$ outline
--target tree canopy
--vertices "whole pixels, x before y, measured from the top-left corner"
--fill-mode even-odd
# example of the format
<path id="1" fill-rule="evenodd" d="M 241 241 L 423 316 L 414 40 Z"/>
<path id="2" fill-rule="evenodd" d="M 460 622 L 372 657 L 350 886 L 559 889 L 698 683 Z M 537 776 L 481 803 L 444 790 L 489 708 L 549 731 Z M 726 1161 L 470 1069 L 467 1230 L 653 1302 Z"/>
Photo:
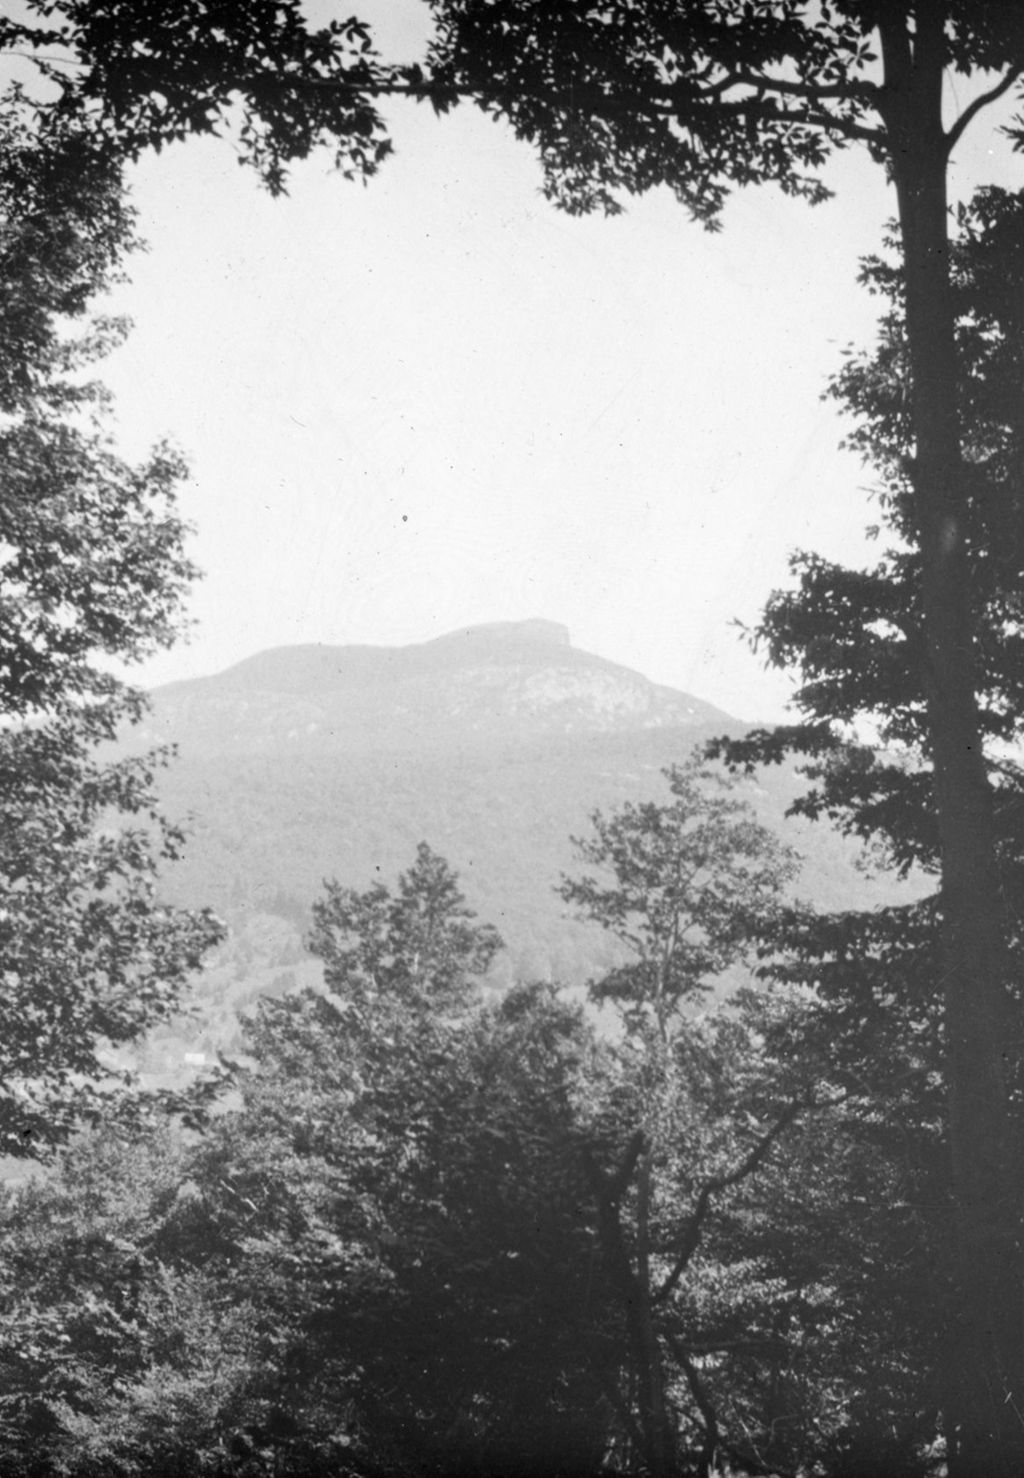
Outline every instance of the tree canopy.
<path id="1" fill-rule="evenodd" d="M 235 136 L 240 159 L 253 167 L 273 194 L 283 191 L 289 165 L 320 145 L 330 148 L 339 171 L 348 176 L 371 176 L 391 149 L 374 99 L 389 77 L 374 48 L 368 28 L 354 17 L 311 28 L 299 0 L 256 0 L 241 7 L 226 0 L 143 0 L 67 0 L 25 0 L 23 18 L 0 18 L 0 49 L 32 60 L 45 84 L 49 110 L 84 122 L 98 146 L 123 159 L 137 158 L 143 151 L 228 128 Z"/>
<path id="2" fill-rule="evenodd" d="M 696 756 L 663 772 L 673 799 L 667 803 L 625 804 L 608 817 L 597 811 L 591 816 L 592 836 L 572 839 L 580 860 L 598 868 L 598 873 L 564 878 L 558 892 L 575 911 L 614 933 L 635 957 L 591 984 L 593 998 L 615 1003 L 629 1022 L 654 1022 L 663 1036 L 682 1010 L 693 1009 L 730 967 L 742 961 L 757 930 L 777 904 L 781 888 L 797 871 L 796 856 L 754 818 L 750 804 L 730 791 L 728 778 Z"/>
<path id="3" fill-rule="evenodd" d="M 0 707 L 6 719 L 0 730 L 0 1142 L 4 1154 L 33 1155 L 66 1138 L 77 1119 L 113 1112 L 117 1097 L 108 1054 L 169 1014 L 221 927 L 208 912 L 171 910 L 157 901 L 157 869 L 180 850 L 183 832 L 160 816 L 153 782 L 166 752 L 120 760 L 107 757 L 117 732 L 140 718 L 145 701 L 112 671 L 172 642 L 180 630 L 185 595 L 195 571 L 184 550 L 187 528 L 175 510 L 175 486 L 185 470 L 178 454 L 163 446 L 135 468 L 119 458 L 108 433 L 106 392 L 89 375 L 94 363 L 123 333 L 126 325 L 85 317 L 118 272 L 134 243 L 134 219 L 115 166 L 79 124 L 47 116 L 34 131 L 22 115 L 0 116 L 0 519 Z"/>
<path id="4" fill-rule="evenodd" d="M 1011 8 L 1000 4 L 830 3 L 778 0 L 751 6 L 738 0 L 681 7 L 668 1 L 613 0 L 609 5 L 579 5 L 566 0 L 543 6 L 530 0 L 431 0 L 438 28 L 429 76 L 440 97 L 472 96 L 538 148 L 547 196 L 567 211 L 622 210 L 624 197 L 666 185 L 697 220 L 715 227 L 728 194 L 737 186 L 770 183 L 816 204 L 831 193 L 822 168 L 832 150 L 860 141 L 880 160 L 902 144 L 903 114 L 925 77 L 923 47 L 935 47 L 937 62 L 960 73 L 1003 73 L 989 91 L 995 94 L 1015 86 L 1024 46 L 1024 29 Z M 945 133 L 947 153 L 981 107 L 982 98 L 965 107 Z"/>
<path id="5" fill-rule="evenodd" d="M 668 1043 L 642 1022 L 614 1043 L 598 1039 L 581 1010 L 546 984 L 518 984 L 497 1001 L 453 985 L 453 970 L 472 964 L 474 939 L 455 968 L 450 953 L 435 958 L 445 1011 L 424 1010 L 422 995 L 371 989 L 360 968 L 325 954 L 325 987 L 263 1001 L 247 1025 L 234 1098 L 191 1142 L 157 1119 L 81 1136 L 60 1156 L 53 1176 L 0 1199 L 0 1246 L 3 1250 L 0 1427 L 5 1455 L 42 1472 L 353 1474 L 659 1472 L 706 1476 L 723 1459 L 741 1470 L 793 1472 L 867 1453 L 916 1478 L 935 1426 L 927 1411 L 931 1367 L 917 1364 L 895 1337 L 928 1282 L 899 1174 L 890 1146 L 848 1113 L 823 1055 L 807 1052 L 803 1005 L 759 988 L 716 1010 L 674 1019 Z M 451 887 L 435 921 L 477 930 L 446 864 L 424 847 L 402 878 L 347 897 L 346 941 L 401 958 L 413 899 L 429 911 L 439 873 Z M 393 934 L 372 911 L 356 927 L 351 904 L 368 896 L 397 904 Z M 919 1355 L 931 1327 L 918 1323 Z"/>
<path id="6" fill-rule="evenodd" d="M 175 508 L 174 491 L 186 468 L 171 447 L 157 447 L 145 464 L 133 468 L 118 457 L 106 426 L 107 396 L 90 375 L 91 366 L 119 342 L 128 325 L 87 315 L 117 277 L 135 243 L 135 216 L 125 196 L 118 170 L 80 126 L 47 117 L 34 129 L 23 115 L 0 112 L 0 409 L 5 413 L 0 435 L 4 482 L 0 511 L 0 704 L 8 715 L 40 715 L 114 691 L 109 660 L 132 662 L 173 641 L 181 625 L 185 595 L 196 572 L 183 550 L 186 529 Z"/>

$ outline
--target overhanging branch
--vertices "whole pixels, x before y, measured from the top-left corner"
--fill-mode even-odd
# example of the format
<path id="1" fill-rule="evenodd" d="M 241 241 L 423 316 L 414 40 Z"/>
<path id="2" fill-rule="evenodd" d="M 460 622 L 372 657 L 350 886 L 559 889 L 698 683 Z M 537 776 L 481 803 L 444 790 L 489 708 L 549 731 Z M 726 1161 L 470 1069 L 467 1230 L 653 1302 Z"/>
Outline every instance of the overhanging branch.
<path id="1" fill-rule="evenodd" d="M 870 106 L 874 105 L 879 91 L 877 84 L 865 82 L 859 83 L 844 82 L 831 85 L 822 85 L 782 79 L 758 73 L 737 73 L 734 78 L 736 85 L 746 85 L 760 92 L 772 92 L 799 97 L 812 101 L 840 99 Z"/>
<path id="2" fill-rule="evenodd" d="M 1024 68 L 1019 67 L 1010 70 L 1004 78 L 991 89 L 977 98 L 969 105 L 946 133 L 947 147 L 947 155 L 951 152 L 973 119 L 986 107 L 1006 94 L 1024 74 Z"/>

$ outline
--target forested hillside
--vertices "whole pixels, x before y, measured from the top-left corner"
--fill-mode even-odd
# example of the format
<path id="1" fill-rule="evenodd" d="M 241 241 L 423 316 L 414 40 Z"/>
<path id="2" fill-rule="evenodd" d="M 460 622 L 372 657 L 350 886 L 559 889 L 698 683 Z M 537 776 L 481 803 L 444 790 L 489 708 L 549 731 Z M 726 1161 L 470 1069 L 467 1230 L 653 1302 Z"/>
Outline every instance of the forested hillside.
<path id="1" fill-rule="evenodd" d="M 424 839 L 455 866 L 470 904 L 499 928 L 506 945 L 489 972 L 495 986 L 519 979 L 553 980 L 577 988 L 622 957 L 610 936 L 572 916 L 555 892 L 560 876 L 574 867 L 573 837 L 585 834 L 592 810 L 667 796 L 662 770 L 716 734 L 741 735 L 746 726 L 694 697 L 658 686 L 636 673 L 571 647 L 566 630 L 549 621 L 479 627 L 406 648 L 301 647 L 262 653 L 221 674 L 160 689 L 134 743 L 175 742 L 179 758 L 160 780 L 163 802 L 172 815 L 192 818 L 183 859 L 166 874 L 165 888 L 176 902 L 207 902 L 226 918 L 231 936 L 199 983 L 206 1025 L 191 1042 L 208 1050 L 234 1038 L 234 1011 L 262 993 L 315 979 L 316 967 L 302 946 L 312 903 L 328 876 L 354 886 L 372 876 L 392 877 Z M 765 769 L 741 787 L 761 819 L 807 856 L 793 889 L 822 907 L 853 906 L 894 897 L 893 879 L 868 876 L 858 868 L 859 849 L 826 826 L 784 817 L 802 783 L 791 766 Z M 170 1068 L 184 1045 L 177 1028 L 148 1062 Z"/>

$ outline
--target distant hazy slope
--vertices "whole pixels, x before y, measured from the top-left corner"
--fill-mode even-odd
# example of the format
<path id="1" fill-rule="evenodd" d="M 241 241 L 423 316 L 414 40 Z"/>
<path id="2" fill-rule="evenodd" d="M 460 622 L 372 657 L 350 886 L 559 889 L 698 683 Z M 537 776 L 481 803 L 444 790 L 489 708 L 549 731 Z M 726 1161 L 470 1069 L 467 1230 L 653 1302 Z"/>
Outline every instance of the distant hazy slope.
<path id="1" fill-rule="evenodd" d="M 241 940 L 269 934 L 259 920 L 275 915 L 295 941 L 325 875 L 359 886 L 408 866 L 417 842 L 425 839 L 459 869 L 470 903 L 501 930 L 510 948 L 504 974 L 549 975 L 577 984 L 612 958 L 601 934 L 568 921 L 553 889 L 561 871 L 573 867 L 570 835 L 586 831 L 591 809 L 665 794 L 659 771 L 711 734 L 740 729 L 735 720 L 693 697 L 653 684 L 639 674 L 571 647 L 566 630 L 550 622 L 533 621 L 480 627 L 403 649 L 305 646 L 264 652 L 218 675 L 159 689 L 144 741 L 176 741 L 180 756 L 163 785 L 171 813 L 195 816 L 187 858 L 167 882 L 174 898 L 224 910 Z M 813 858 L 800 890 L 826 906 L 854 905 L 880 895 L 853 869 L 851 848 L 824 827 L 795 827 L 791 839 Z M 796 783 L 788 770 L 745 787 L 764 818 L 777 826 Z M 257 944 L 246 954 L 254 981 L 271 968 Z"/>

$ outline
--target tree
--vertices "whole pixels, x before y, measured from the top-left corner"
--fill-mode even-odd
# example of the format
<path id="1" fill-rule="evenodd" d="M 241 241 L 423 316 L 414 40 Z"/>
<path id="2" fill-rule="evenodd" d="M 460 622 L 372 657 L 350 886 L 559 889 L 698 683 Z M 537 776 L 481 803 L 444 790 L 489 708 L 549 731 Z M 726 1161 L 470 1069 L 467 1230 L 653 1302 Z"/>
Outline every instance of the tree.
<path id="1" fill-rule="evenodd" d="M 796 874 L 796 856 L 755 820 L 749 805 L 734 794 L 728 776 L 706 764 L 699 753 L 663 772 L 673 798 L 672 803 L 627 803 L 607 817 L 598 811 L 591 815 L 592 837 L 572 840 L 579 859 L 604 870 L 605 876 L 564 877 L 558 892 L 582 916 L 603 925 L 628 947 L 634 958 L 590 985 L 593 1000 L 613 1002 L 633 1030 L 651 1021 L 664 1042 L 683 1008 L 695 1006 L 718 978 L 745 958 L 756 926 L 776 906 L 782 885 Z"/>
<path id="2" fill-rule="evenodd" d="M 747 1472 L 928 1473 L 951 1400 L 951 1376 L 943 1346 L 950 1305 L 948 1210 L 941 1112 L 939 1016 L 935 1009 L 934 903 L 862 916 L 820 917 L 776 894 L 793 861 L 717 775 L 694 762 L 669 774 L 674 800 L 600 815 L 583 855 L 603 872 L 563 885 L 562 893 L 631 944 L 635 958 L 592 986 L 594 995 L 615 1005 L 626 1026 L 601 1092 L 603 1137 L 585 1153 L 596 1227 L 623 1321 L 619 1411 L 630 1464 L 655 1472 L 707 1474 L 723 1459 Z M 731 961 L 732 992 L 715 1007 L 701 988 L 701 967 Z M 696 920 L 711 918 L 721 955 L 709 950 Z M 737 986 L 741 960 L 752 971 L 759 954 L 758 983 Z M 675 980 L 679 994 L 667 1005 L 658 988 L 660 979 Z M 685 942 L 674 970 L 665 942 Z"/>
<path id="3" fill-rule="evenodd" d="M 300 0 L 253 0 L 242 9 L 226 0 L 176 0 L 171 4 L 124 0 L 25 0 L 22 18 L 0 18 L 0 52 L 32 61 L 43 82 L 44 111 L 84 121 L 96 145 L 122 161 L 195 135 L 216 134 L 225 124 L 235 133 L 240 160 L 254 167 L 272 194 L 284 191 L 288 166 L 322 144 L 332 148 L 336 165 L 348 178 L 371 176 L 391 149 L 373 99 L 390 78 L 371 44 L 368 28 L 353 16 L 314 30 L 307 23 Z"/>
<path id="4" fill-rule="evenodd" d="M 594 837 L 574 841 L 579 855 L 604 874 L 562 879 L 561 897 L 626 943 L 635 958 L 590 985 L 591 998 L 615 1004 L 626 1028 L 620 1051 L 620 1142 L 609 1168 L 590 1147 L 584 1155 L 602 1253 L 623 1315 L 625 1359 L 635 1395 L 618 1397 L 638 1460 L 655 1476 L 682 1471 L 680 1424 L 685 1403 L 695 1403 L 700 1416 L 685 1420 L 700 1432 L 698 1470 L 707 1473 L 723 1438 L 699 1373 L 676 1329 L 676 1290 L 700 1247 L 712 1204 L 754 1175 L 809 1101 L 807 1083 L 790 1083 L 775 1104 L 762 1086 L 753 1090 L 736 1033 L 687 1018 L 722 972 L 749 959 L 758 931 L 778 908 L 780 890 L 795 871 L 795 859 L 731 791 L 734 783 L 695 756 L 665 772 L 673 799 L 669 804 L 626 804 L 609 817 L 593 814 Z M 730 1071 L 738 1080 L 734 1091 L 723 1096 L 720 1085 Z"/>
<path id="5" fill-rule="evenodd" d="M 446 862 L 421 843 L 412 866 L 391 886 L 380 881 L 364 892 L 330 883 L 314 907 L 310 946 L 324 964 L 324 988 L 263 1002 L 244 1039 L 257 1069 L 242 1081 L 243 1110 L 219 1125 L 202 1157 L 201 1184 L 218 1179 L 232 1188 L 228 1201 L 215 1193 L 216 1243 L 244 1249 L 249 1268 L 245 1284 L 276 1319 L 281 1333 L 277 1401 L 328 1454 L 333 1436 L 353 1428 L 359 1450 L 402 1471 L 409 1461 L 444 1446 L 444 1434 L 456 1418 L 468 1364 L 458 1341 L 445 1339 L 451 1272 L 439 1272 L 451 1254 L 445 1215 L 445 1145 L 459 1139 L 470 1075 L 466 1066 L 477 982 L 501 942 L 493 929 L 475 921 Z M 430 1357 L 413 1358 L 426 1341 Z"/>
<path id="6" fill-rule="evenodd" d="M 941 847 L 932 809 L 932 777 L 920 756 L 928 751 L 925 695 L 921 672 L 921 559 L 912 537 L 903 275 L 898 263 L 882 256 L 864 263 L 864 280 L 887 304 L 873 352 L 848 356 L 831 391 L 857 417 L 851 438 L 879 477 L 877 500 L 888 545 L 872 569 L 849 570 L 802 552 L 793 557 L 798 586 L 771 598 L 755 637 L 772 662 L 799 670 L 802 680 L 795 700 L 804 722 L 774 733 L 755 733 L 719 746 L 735 764 L 772 761 L 787 752 L 801 753 L 813 786 L 796 806 L 810 816 L 826 814 L 841 826 L 879 843 L 893 867 L 939 873 Z M 987 189 L 961 211 L 951 262 L 964 449 L 965 539 L 978 625 L 979 716 L 997 800 L 996 837 L 1012 976 L 1019 980 L 1022 773 L 1006 744 L 1020 733 L 1020 542 L 1017 533 L 1023 436 L 1019 398 L 1021 347 L 1019 289 L 1024 263 L 1020 242 L 1021 197 Z M 915 1116 L 926 1129 L 906 1170 L 908 1183 L 930 1186 L 919 1202 L 949 1209 L 939 1167 L 949 1139 L 936 1122 L 934 1091 L 942 1026 L 940 897 L 872 916 L 852 914 L 817 920 L 785 918 L 768 947 L 789 953 L 788 974 L 817 991 L 836 1065 L 869 1086 L 874 1112 L 903 1133 Z M 954 1464 L 963 1368 L 948 1334 L 934 1355 Z M 1020 1136 L 1020 1034 L 1012 1027 L 1006 1043 L 1011 1129 Z M 954 1289 L 963 1290 L 962 1272 L 948 1264 L 948 1250 L 933 1221 L 921 1236 L 937 1250 Z M 879 747 L 850 742 L 849 724 L 866 718 L 878 733 Z M 1004 1188 L 1008 1202 L 1019 1194 L 1013 1179 Z M 1019 984 L 1010 986 L 1014 1010 L 1019 1012 Z"/>
<path id="7" fill-rule="evenodd" d="M 547 195 L 566 210 L 619 209 L 622 195 L 666 184 L 698 220 L 713 226 L 731 186 L 769 181 L 814 201 L 828 193 L 818 170 L 833 148 L 861 142 L 893 181 L 897 198 L 906 308 L 906 347 L 912 456 L 907 469 L 913 542 L 920 560 L 918 674 L 926 709 L 926 755 L 931 771 L 941 864 L 944 1007 L 951 1170 L 960 1240 L 961 1331 L 974 1381 L 960 1412 L 959 1472 L 982 1474 L 1020 1470 L 1024 1440 L 1015 1412 L 1024 1409 L 1024 1338 L 1013 1310 L 1020 1276 L 1014 1186 L 1017 1166 L 1006 1075 L 1010 923 L 1004 913 L 993 805 L 978 710 L 980 629 L 967 542 L 967 490 L 949 268 L 947 170 L 952 149 L 985 107 L 1019 86 L 1024 67 L 1024 25 L 1015 7 L 953 0 L 812 4 L 799 0 L 678 6 L 672 3 L 538 6 L 525 0 L 434 0 L 439 29 L 430 77 L 439 105 L 468 93 L 539 148 Z M 975 96 L 947 125 L 943 113 L 944 76 L 950 70 L 972 79 Z"/>
<path id="8" fill-rule="evenodd" d="M 88 375 L 91 366 L 119 342 L 128 325 L 101 317 L 75 337 L 73 330 L 115 281 L 135 243 L 134 220 L 117 168 L 79 127 L 45 117 L 36 128 L 12 111 L 0 113 L 0 451 L 5 476 L 0 512 L 3 588 L 0 598 L 0 705 L 7 716 L 43 716 L 117 691 L 108 660 L 134 661 L 175 639 L 185 595 L 196 572 L 182 548 L 185 529 L 174 507 L 174 488 L 187 469 L 171 448 L 160 445 L 144 465 L 131 468 L 117 457 L 105 426 L 106 394 Z"/>
<path id="9" fill-rule="evenodd" d="M 133 221 L 116 171 L 78 127 L 50 118 L 34 134 L 12 114 L 0 119 L 0 459 L 4 471 L 0 503 L 0 706 L 5 716 L 0 738 L 0 1151 L 35 1155 L 65 1138 L 79 1117 L 113 1112 L 116 1096 L 106 1050 L 130 1041 L 177 1006 L 188 975 L 222 931 L 209 912 L 172 910 L 157 903 L 154 884 L 160 863 L 177 855 L 183 835 L 156 810 L 154 779 L 165 752 L 113 762 L 100 751 L 144 711 L 144 701 L 111 673 L 111 662 L 130 662 L 174 640 L 193 567 L 182 551 L 186 530 L 174 507 L 174 489 L 184 467 L 170 448 L 158 448 L 146 464 L 132 468 L 117 457 L 104 428 L 105 394 L 85 373 L 124 329 L 102 321 L 76 339 L 71 330 L 110 281 L 133 242 Z"/>
<path id="10" fill-rule="evenodd" d="M 47 1177 L 0 1195 L 0 1294 L 4 1331 L 0 1341 L 0 1449 L 6 1470 L 24 1474 L 133 1475 L 144 1472 L 174 1478 L 232 1472 L 270 1472 L 275 1459 L 274 1349 L 264 1308 L 245 1300 L 240 1281 L 204 1234 L 211 1230 L 200 1188 L 189 1172 L 196 1152 L 165 1116 L 78 1136 L 61 1152 Z"/>
<path id="11" fill-rule="evenodd" d="M 97 745 L 113 740 L 118 724 L 138 718 L 139 705 L 129 694 L 37 727 L 9 728 L 0 733 L 0 1150 L 5 1155 L 38 1155 L 65 1139 L 77 1121 L 114 1115 L 123 1096 L 124 1074 L 113 1074 L 109 1050 L 132 1042 L 179 1007 L 189 977 L 222 934 L 222 927 L 209 911 L 172 909 L 157 902 L 154 883 L 161 863 L 177 855 L 183 834 L 159 815 L 152 786 L 159 755 L 105 763 L 94 758 Z"/>
<path id="12" fill-rule="evenodd" d="M 301 1452 L 319 1452 L 325 1473 L 366 1463 L 370 1471 L 528 1473 L 596 1470 L 604 1454 L 609 1422 L 606 1366 L 615 1359 L 615 1310 L 608 1302 L 588 1223 L 579 1144 L 597 1047 L 580 1013 L 543 986 L 517 988 L 490 1006 L 470 988 L 496 944 L 494 931 L 472 920 L 448 865 L 423 845 L 396 885 L 379 883 L 364 892 L 332 886 L 316 906 L 313 942 L 325 962 L 325 989 L 263 1002 L 245 1042 L 255 1067 L 241 1079 L 242 1106 L 213 1124 L 190 1169 L 197 1188 L 193 1242 L 222 1261 L 241 1305 L 259 1307 L 275 1331 L 273 1381 L 265 1389 L 277 1409 L 292 1419 L 292 1440 L 279 1454 L 283 1471 L 302 1471 Z"/>
<path id="13" fill-rule="evenodd" d="M 413 866 L 399 878 L 396 893 L 380 881 L 363 894 L 328 880 L 324 898 L 314 903 L 309 947 L 324 963 L 326 985 L 343 990 L 348 1001 L 389 1000 L 405 1009 L 435 1012 L 463 1008 L 478 978 L 486 973 L 502 942 L 493 926 L 477 924 L 447 863 L 424 843 L 419 844 Z"/>

